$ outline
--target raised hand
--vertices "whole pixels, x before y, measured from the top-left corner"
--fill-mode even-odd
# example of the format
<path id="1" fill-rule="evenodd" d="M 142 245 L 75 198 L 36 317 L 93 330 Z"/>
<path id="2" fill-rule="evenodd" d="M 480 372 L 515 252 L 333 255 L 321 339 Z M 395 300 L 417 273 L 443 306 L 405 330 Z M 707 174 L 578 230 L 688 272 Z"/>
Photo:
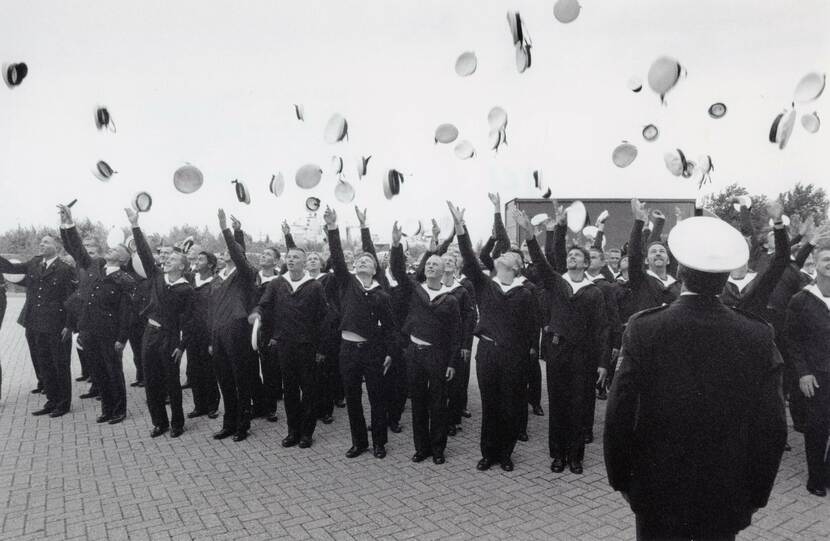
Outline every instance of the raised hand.
<path id="1" fill-rule="evenodd" d="M 677 223 L 683 220 L 683 214 L 681 210 L 678 206 L 674 206 L 674 215 L 676 219 Z"/>
<path id="2" fill-rule="evenodd" d="M 401 239 L 403 235 L 401 226 L 395 221 L 392 228 L 392 245 L 397 247 L 400 243 Z"/>
<path id="3" fill-rule="evenodd" d="M 455 206 L 451 201 L 447 201 L 447 204 L 456 226 L 464 225 L 464 210 L 459 207 Z"/>
<path id="4" fill-rule="evenodd" d="M 431 220 L 432 224 L 432 238 L 436 240 L 436 243 L 440 235 L 441 231 L 440 227 L 435 219 L 434 218 Z"/>
<path id="5" fill-rule="evenodd" d="M 651 216 L 653 220 L 655 220 L 660 219 L 665 220 L 665 214 L 661 211 L 659 209 L 655 209 L 651 211 Z"/>
<path id="6" fill-rule="evenodd" d="M 59 214 L 62 224 L 67 225 L 72 223 L 72 218 L 71 209 L 67 206 L 62 204 L 58 204 L 57 207 L 59 210 Z"/>
<path id="7" fill-rule="evenodd" d="M 241 230 L 242 225 L 240 221 L 233 215 L 231 215 L 232 226 L 235 232 Z"/>
<path id="8" fill-rule="evenodd" d="M 133 228 L 138 227 L 138 213 L 131 208 L 124 208 L 126 215 L 129 222 Z"/>
<path id="9" fill-rule="evenodd" d="M 648 220 L 648 213 L 646 209 L 645 203 L 641 202 L 636 198 L 631 199 L 631 205 L 632 213 L 635 219 L 642 221 L 647 224 Z"/>
<path id="10" fill-rule="evenodd" d="M 488 197 L 493 205 L 494 205 L 494 209 L 496 213 L 500 213 L 501 209 L 500 197 L 499 193 L 495 192 L 497 193 L 488 193 Z"/>
<path id="11" fill-rule="evenodd" d="M 337 215 L 335 210 L 327 206 L 324 212 L 324 220 L 328 229 L 332 230 L 337 228 Z"/>
<path id="12" fill-rule="evenodd" d="M 556 209 L 555 214 L 556 223 L 561 226 L 567 225 L 567 213 L 563 205 L 559 205 Z"/>
<path id="13" fill-rule="evenodd" d="M 534 227 L 531 222 L 526 212 L 513 208 L 513 216 L 515 221 L 517 225 L 525 234 L 528 238 L 532 236 L 534 232 Z"/>
<path id="14" fill-rule="evenodd" d="M 362 212 L 361 212 L 360 208 L 356 205 L 355 206 L 355 210 L 356 216 L 359 222 L 360 227 L 363 228 L 365 227 L 367 213 L 367 209 L 365 207 Z"/>
<path id="15" fill-rule="evenodd" d="M 227 229 L 227 220 L 226 215 L 224 210 L 220 208 L 217 212 L 218 220 L 219 220 L 220 230 L 224 230 Z"/>
<path id="16" fill-rule="evenodd" d="M 282 224 L 281 224 L 283 235 L 287 235 L 291 234 L 291 229 L 289 224 L 288 224 L 287 220 L 283 220 Z"/>

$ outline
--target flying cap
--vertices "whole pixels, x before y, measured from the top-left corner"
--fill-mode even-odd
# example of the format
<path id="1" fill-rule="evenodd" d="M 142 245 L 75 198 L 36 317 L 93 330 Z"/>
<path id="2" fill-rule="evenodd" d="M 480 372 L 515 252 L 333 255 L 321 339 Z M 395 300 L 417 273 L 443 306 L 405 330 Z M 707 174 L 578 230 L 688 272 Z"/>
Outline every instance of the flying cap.
<path id="1" fill-rule="evenodd" d="M 435 143 L 439 143 L 446 144 L 454 142 L 457 138 L 459 134 L 458 130 L 453 124 L 445 123 L 438 126 L 435 131 L 434 139 Z"/>
<path id="2" fill-rule="evenodd" d="M 727 273 L 742 266 L 749 260 L 749 250 L 747 244 L 740 232 L 729 224 L 717 218 L 701 216 L 687 218 L 678 223 L 670 232 L 668 238 L 669 249 L 680 264 L 694 270 L 711 273 Z"/>
<path id="3" fill-rule="evenodd" d="M 501 107 L 495 105 L 488 113 L 487 120 L 491 130 L 501 130 L 506 127 L 508 119 L 506 111 Z"/>
<path id="4" fill-rule="evenodd" d="M 515 44 L 515 57 L 517 69 L 520 74 L 530 67 L 531 63 L 531 59 L 530 46 L 519 43 Z"/>
<path id="5" fill-rule="evenodd" d="M 283 174 L 279 171 L 277 174 L 273 175 L 269 184 L 269 190 L 275 197 L 279 197 L 283 193 L 285 186 L 285 182 Z"/>
<path id="6" fill-rule="evenodd" d="M 684 153 L 679 149 L 674 149 L 676 150 L 664 154 L 664 161 L 667 168 L 674 176 L 680 176 L 685 173 L 688 166 Z"/>
<path id="7" fill-rule="evenodd" d="M 506 144 L 506 133 L 502 130 L 491 130 L 488 136 L 488 145 L 491 150 L 497 151 L 501 144 Z"/>
<path id="8" fill-rule="evenodd" d="M 321 202 L 319 198 L 315 197 L 307 197 L 305 204 L 306 209 L 313 212 L 319 209 Z"/>
<path id="9" fill-rule="evenodd" d="M 361 156 L 357 165 L 358 177 L 361 178 L 367 174 L 368 167 L 368 163 L 371 157 L 371 155 L 367 156 Z"/>
<path id="10" fill-rule="evenodd" d="M 463 160 L 471 158 L 475 156 L 475 150 L 472 144 L 467 140 L 463 140 L 456 145 L 454 150 L 456 157 Z"/>
<path id="11" fill-rule="evenodd" d="M 152 205 L 152 197 L 148 192 L 142 191 L 136 194 L 133 198 L 132 203 L 131 201 L 132 207 L 136 212 L 147 212 L 151 209 Z"/>
<path id="12" fill-rule="evenodd" d="M 722 102 L 718 102 L 713 104 L 709 107 L 708 112 L 709 116 L 715 119 L 721 118 L 725 115 L 727 111 L 727 107 Z"/>
<path id="13" fill-rule="evenodd" d="M 586 223 L 587 217 L 587 211 L 584 204 L 578 200 L 569 205 L 565 210 L 567 217 L 567 226 L 573 233 L 577 233 L 581 232 Z"/>
<path id="14" fill-rule="evenodd" d="M 353 201 L 355 197 L 355 191 L 352 185 L 344 180 L 340 180 L 334 190 L 336 199 L 342 203 L 349 203 Z"/>
<path id="15" fill-rule="evenodd" d="M 304 108 L 302 104 L 294 104 L 294 110 L 296 118 L 300 121 L 304 121 Z"/>
<path id="16" fill-rule="evenodd" d="M 612 161 L 617 167 L 624 168 L 631 164 L 637 156 L 638 151 L 636 146 L 625 141 L 616 147 L 612 153 Z"/>
<path id="17" fill-rule="evenodd" d="M 111 118 L 109 111 L 106 107 L 98 107 L 96 110 L 95 117 L 96 129 L 101 130 L 107 128 L 114 132 L 116 131 L 115 125 Z"/>
<path id="18" fill-rule="evenodd" d="M 533 179 L 535 188 L 541 190 L 545 187 L 544 184 L 542 172 L 541 170 L 533 170 L 532 175 Z"/>
<path id="19" fill-rule="evenodd" d="M 604 209 L 597 218 L 597 223 L 603 223 L 608 219 L 610 215 L 609 211 L 606 209 Z"/>
<path id="20" fill-rule="evenodd" d="M 699 188 L 704 184 L 711 182 L 711 174 L 714 170 L 714 166 L 710 155 L 701 155 L 698 159 L 697 163 L 689 162 L 693 168 L 692 176 L 698 183 Z"/>
<path id="21" fill-rule="evenodd" d="M 108 247 L 112 248 L 116 246 L 121 244 L 125 244 L 125 236 L 123 231 L 119 228 L 114 227 L 110 229 L 110 230 L 106 238 L 106 242 Z"/>
<path id="22" fill-rule="evenodd" d="M 188 163 L 185 165 L 180 167 L 174 172 L 173 179 L 174 186 L 180 193 L 189 194 L 195 192 L 202 186 L 204 180 L 202 172 L 198 168 Z"/>
<path id="23" fill-rule="evenodd" d="M 562 23 L 569 23 L 575 20 L 579 15 L 581 7 L 577 0 L 557 0 L 554 6 L 554 15 L 557 20 Z"/>
<path id="24" fill-rule="evenodd" d="M 333 144 L 338 142 L 347 137 L 348 133 L 348 125 L 346 120 L 341 114 L 334 114 L 329 120 L 325 128 L 324 134 L 324 138 L 327 143 Z"/>
<path id="25" fill-rule="evenodd" d="M 507 12 L 507 18 L 511 33 L 512 40 L 515 50 L 517 70 L 522 73 L 531 66 L 531 42 L 523 21 L 519 12 Z"/>
<path id="26" fill-rule="evenodd" d="M 807 132 L 811 133 L 815 133 L 819 130 L 820 126 L 820 119 L 817 112 L 803 114 L 801 118 L 801 123 L 803 127 Z"/>
<path id="27" fill-rule="evenodd" d="M 635 93 L 639 93 L 642 89 L 643 85 L 642 80 L 639 76 L 632 76 L 628 81 L 627 85 L 630 90 Z"/>
<path id="28" fill-rule="evenodd" d="M 649 124 L 644 127 L 642 131 L 642 135 L 645 140 L 650 142 L 656 140 L 659 135 L 659 131 L 657 127 L 653 124 Z"/>
<path id="29" fill-rule="evenodd" d="M 237 179 L 230 182 L 235 185 L 235 190 L 238 201 L 246 204 L 250 204 L 251 202 L 250 194 L 244 182 Z"/>
<path id="30" fill-rule="evenodd" d="M 400 193 L 400 186 L 404 179 L 403 174 L 394 169 L 390 169 L 385 176 L 383 182 L 383 186 L 384 196 L 389 200 Z"/>
<path id="31" fill-rule="evenodd" d="M 779 145 L 779 149 L 784 149 L 792 133 L 795 121 L 795 109 L 791 109 L 776 116 L 771 127 L 769 135 L 770 142 Z"/>
<path id="32" fill-rule="evenodd" d="M 538 226 L 545 222 L 545 221 L 549 219 L 549 215 L 546 213 L 540 213 L 533 216 L 530 221 L 533 226 Z"/>
<path id="33" fill-rule="evenodd" d="M 298 186 L 303 189 L 310 189 L 315 187 L 321 180 L 323 171 L 317 164 L 307 164 L 300 167 L 295 174 L 295 181 Z"/>
<path id="34" fill-rule="evenodd" d="M 781 215 L 781 220 L 784 226 L 790 226 L 791 220 L 790 222 L 790 218 L 786 215 Z M 774 222 L 773 218 L 769 218 L 769 225 L 770 227 L 774 226 Z"/>
<path id="35" fill-rule="evenodd" d="M 671 57 L 663 56 L 654 61 L 648 72 L 648 82 L 651 89 L 660 96 L 661 102 L 663 101 L 665 96 L 678 82 L 682 72 L 682 67 L 678 61 Z"/>
<path id="36" fill-rule="evenodd" d="M 798 84 L 794 93 L 794 98 L 797 103 L 807 103 L 820 97 L 824 90 L 826 75 L 813 72 L 804 76 Z"/>
<path id="37" fill-rule="evenodd" d="M 21 283 L 25 278 L 27 274 L 3 273 L 3 278 L 7 281 L 11 283 Z M 12 258 L 8 260 L 10 263 L 19 264 L 22 262 L 17 259 Z"/>
<path id="38" fill-rule="evenodd" d="M 28 68 L 27 63 L 18 63 L 4 64 L 2 68 L 2 74 L 5 84 L 10 88 L 19 86 L 28 73 Z"/>
<path id="39" fill-rule="evenodd" d="M 741 206 L 746 206 L 749 210 L 752 206 L 752 199 L 747 195 L 741 195 L 734 198 L 737 200 L 733 204 L 734 211 L 740 212 Z"/>
<path id="40" fill-rule="evenodd" d="M 343 161 L 342 157 L 334 155 L 331 159 L 331 167 L 334 173 L 334 174 L 338 174 L 342 173 L 343 167 Z"/>
<path id="41" fill-rule="evenodd" d="M 475 73 L 477 66 L 477 58 L 474 52 L 470 51 L 461 54 L 457 59 L 455 65 L 456 74 L 462 77 L 466 77 Z"/>
<path id="42" fill-rule="evenodd" d="M 97 161 L 96 167 L 93 171 L 94 176 L 100 180 L 106 182 L 110 180 L 113 174 L 117 173 L 109 164 L 104 161 Z"/>

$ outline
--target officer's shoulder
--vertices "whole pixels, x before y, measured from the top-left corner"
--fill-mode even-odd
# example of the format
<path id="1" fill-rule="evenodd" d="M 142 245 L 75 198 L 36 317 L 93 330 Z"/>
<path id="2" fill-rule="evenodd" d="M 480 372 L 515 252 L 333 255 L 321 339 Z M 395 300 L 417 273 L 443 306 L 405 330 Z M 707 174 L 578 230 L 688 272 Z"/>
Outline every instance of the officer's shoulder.
<path id="1" fill-rule="evenodd" d="M 656 307 L 645 309 L 634 314 L 629 318 L 629 326 L 636 321 L 647 321 L 652 318 L 661 313 L 669 308 L 670 304 L 664 304 Z"/>
<path id="2" fill-rule="evenodd" d="M 726 307 L 744 320 L 745 322 L 763 327 L 765 329 L 773 330 L 773 327 L 767 320 L 756 314 L 747 310 L 742 309 L 737 307 Z"/>

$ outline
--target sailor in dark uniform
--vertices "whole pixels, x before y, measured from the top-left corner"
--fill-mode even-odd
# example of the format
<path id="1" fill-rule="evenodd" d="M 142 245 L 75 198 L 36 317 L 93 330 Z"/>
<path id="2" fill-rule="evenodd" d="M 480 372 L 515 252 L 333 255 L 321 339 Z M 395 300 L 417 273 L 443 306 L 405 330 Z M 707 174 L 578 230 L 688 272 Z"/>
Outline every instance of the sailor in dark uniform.
<path id="1" fill-rule="evenodd" d="M 681 265 L 682 295 L 670 305 L 643 311 L 631 318 L 624 334 L 620 362 L 608 399 L 604 437 L 606 466 L 611 487 L 622 493 L 636 515 L 638 539 L 731 539 L 750 524 L 753 512 L 767 503 L 786 441 L 786 421 L 781 387 L 783 363 L 769 325 L 757 316 L 727 307 L 719 299 L 731 270 L 747 262 L 749 249 L 740 232 L 716 218 L 697 217 L 684 220 L 672 230 L 667 243 Z"/>

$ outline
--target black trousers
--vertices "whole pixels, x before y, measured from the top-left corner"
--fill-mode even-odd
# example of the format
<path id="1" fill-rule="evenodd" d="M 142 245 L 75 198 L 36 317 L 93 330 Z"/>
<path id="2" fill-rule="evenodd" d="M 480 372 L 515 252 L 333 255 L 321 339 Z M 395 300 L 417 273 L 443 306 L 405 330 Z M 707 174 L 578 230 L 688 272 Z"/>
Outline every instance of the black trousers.
<path id="1" fill-rule="evenodd" d="M 533 406 L 541 406 L 541 369 L 539 361 L 538 354 L 536 353 L 528 356 L 525 375 L 525 380 L 523 386 L 526 396 L 525 405 L 522 409 L 520 415 L 520 420 L 521 432 L 527 432 L 528 420 L 528 405 Z"/>
<path id="2" fill-rule="evenodd" d="M 448 423 L 451 425 L 460 425 L 462 422 L 462 413 L 466 409 L 470 374 L 470 362 L 464 360 L 460 355 L 456 360 L 456 371 L 453 379 L 449 382 L 448 389 L 449 402 L 448 409 Z"/>
<path id="3" fill-rule="evenodd" d="M 37 382 L 36 389 L 45 390 L 45 386 L 36 354 L 36 349 L 34 332 L 26 328 L 25 336 L 30 354 L 30 357 Z"/>
<path id="4" fill-rule="evenodd" d="M 733 541 L 736 537 L 736 532 L 712 532 L 690 533 L 681 529 L 637 515 L 636 518 L 636 539 L 639 541 Z"/>
<path id="5" fill-rule="evenodd" d="M 257 413 L 271 413 L 277 411 L 277 402 L 283 398 L 284 386 L 281 362 L 277 354 L 277 350 L 269 345 L 269 338 L 263 338 L 259 346 L 258 359 L 262 377 L 261 384 L 257 386 L 257 379 L 254 380 L 252 390 L 254 410 Z"/>
<path id="6" fill-rule="evenodd" d="M 392 353 L 392 364 L 384 379 L 385 384 L 384 387 L 387 397 L 387 419 L 389 424 L 395 423 L 399 423 L 406 404 L 408 391 L 407 374 L 407 362 L 404 356 L 404 350 L 396 346 Z"/>
<path id="7" fill-rule="evenodd" d="M 279 340 L 275 346 L 271 347 L 280 365 L 284 388 L 284 403 L 289 434 L 298 437 L 306 437 L 311 438 L 315 430 L 317 419 L 317 406 L 321 389 L 321 383 L 318 373 L 319 368 L 316 363 L 316 348 L 313 344 L 293 342 L 286 340 Z"/>
<path id="8" fill-rule="evenodd" d="M 584 433 L 586 381 L 589 376 L 585 368 L 585 355 L 579 348 L 565 342 L 549 346 L 546 372 L 549 403 L 549 449 L 550 457 L 581 461 L 584 456 Z"/>
<path id="9" fill-rule="evenodd" d="M 83 341 L 80 335 L 78 339 L 80 342 L 80 347 L 76 349 L 82 369 L 82 374 L 88 377 L 91 385 L 88 391 L 90 393 L 99 393 L 99 386 L 96 380 L 95 371 L 93 365 L 94 361 L 93 357 L 85 348 Z"/>
<path id="10" fill-rule="evenodd" d="M 808 474 L 808 484 L 812 486 L 824 486 L 830 483 L 830 452 L 828 452 L 828 440 L 830 436 L 830 372 L 818 373 L 814 374 L 819 385 L 812 398 L 805 398 L 806 421 L 804 435 Z"/>
<path id="11" fill-rule="evenodd" d="M 61 341 L 59 332 L 47 332 L 27 331 L 27 337 L 31 337 L 30 344 L 33 362 L 39 369 L 39 379 L 42 383 L 46 394 L 47 400 L 45 407 L 58 411 L 69 411 L 71 403 L 71 340 Z"/>
<path id="12" fill-rule="evenodd" d="M 245 319 L 241 319 L 233 322 L 215 331 L 212 342 L 213 358 L 224 405 L 223 428 L 240 432 L 249 430 L 252 413 L 251 384 L 252 365 L 258 370 L 257 357 L 250 344 L 250 327 Z"/>
<path id="13" fill-rule="evenodd" d="M 339 348 L 335 348 L 334 351 L 330 351 L 325 354 L 325 359 L 320 369 L 318 374 L 321 379 L 320 397 L 318 409 L 318 416 L 322 418 L 333 414 L 335 401 L 343 400 L 345 396 L 339 366 Z"/>
<path id="14" fill-rule="evenodd" d="M 521 409 L 527 409 L 526 393 L 522 386 L 526 379 L 526 370 L 525 366 L 527 353 L 496 344 L 486 339 L 480 339 L 476 357 L 477 373 L 482 405 L 482 421 L 480 441 L 481 453 L 483 457 L 496 461 L 508 459 L 512 454 L 520 431 Z"/>
<path id="15" fill-rule="evenodd" d="M 383 371 L 384 349 L 381 345 L 370 342 L 359 343 L 342 340 L 340 352 L 340 367 L 347 406 L 352 443 L 356 447 L 368 447 L 368 437 L 362 402 L 362 381 L 365 379 L 370 406 L 372 441 L 374 445 L 385 445 L 387 441 L 387 399 L 384 389 L 385 384 Z"/>
<path id="16" fill-rule="evenodd" d="M 187 348 L 187 369 L 193 397 L 194 410 L 200 413 L 207 413 L 218 410 L 220 397 L 216 374 L 212 357 L 209 353 L 209 336 L 199 336 L 194 338 L 192 343 Z"/>
<path id="17" fill-rule="evenodd" d="M 108 416 L 118 416 L 126 414 L 126 388 L 123 370 L 122 353 L 115 350 L 115 338 L 110 338 L 83 334 L 82 343 L 84 348 L 83 352 L 88 361 L 93 384 L 99 391 L 101 399 L 102 414 Z"/>
<path id="18" fill-rule="evenodd" d="M 184 420 L 181 385 L 179 380 L 180 362 L 174 361 L 173 354 L 179 339 L 175 334 L 148 324 L 143 334 L 142 357 L 144 365 L 143 373 L 148 407 L 153 425 L 157 427 L 166 428 L 171 425 L 175 428 L 180 428 L 184 426 Z M 170 401 L 171 416 L 169 420 L 165 404 L 166 396 Z"/>
<path id="19" fill-rule="evenodd" d="M 438 455 L 443 454 L 447 441 L 448 417 L 448 384 L 446 380 L 446 373 L 449 362 L 450 352 L 436 346 L 421 346 L 413 343 L 409 345 L 405 353 L 412 409 L 413 434 L 415 449 L 418 453 Z"/>
<path id="20" fill-rule="evenodd" d="M 593 435 L 593 428 L 595 419 L 596 403 L 596 393 L 597 387 L 596 383 L 597 377 L 596 371 L 586 371 L 583 381 L 584 386 L 583 419 L 582 423 L 583 427 L 583 436 L 589 435 Z"/>
<path id="21" fill-rule="evenodd" d="M 143 335 L 147 323 L 145 319 L 138 316 L 134 315 L 129 330 L 129 343 L 133 353 L 133 360 L 136 370 L 136 381 L 144 382 L 143 344 Z"/>

